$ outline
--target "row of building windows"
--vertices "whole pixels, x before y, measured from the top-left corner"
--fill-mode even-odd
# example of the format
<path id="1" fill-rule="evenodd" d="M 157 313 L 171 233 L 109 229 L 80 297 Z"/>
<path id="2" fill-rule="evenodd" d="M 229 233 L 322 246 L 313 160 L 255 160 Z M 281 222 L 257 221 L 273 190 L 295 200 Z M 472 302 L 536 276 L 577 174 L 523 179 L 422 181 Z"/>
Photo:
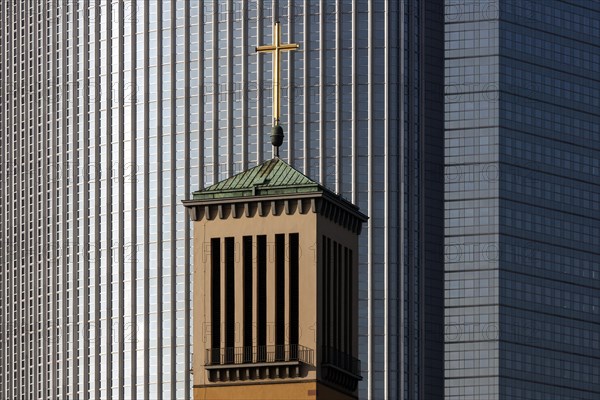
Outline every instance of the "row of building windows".
<path id="1" fill-rule="evenodd" d="M 582 111 L 592 112 L 600 106 L 600 94 L 591 87 L 588 79 L 572 76 L 567 76 L 565 74 L 548 70 L 541 71 L 528 69 L 526 64 L 519 65 L 515 62 L 513 66 L 503 66 L 500 75 L 500 81 L 504 84 L 509 86 L 515 93 L 525 97 L 529 97 L 534 101 L 542 101 L 547 102 L 549 98 L 555 104 L 562 104 L 569 107 L 576 107 Z"/>
<path id="2" fill-rule="evenodd" d="M 600 177 L 600 161 L 595 154 L 595 149 L 586 148 L 582 149 L 569 144 L 563 144 L 563 147 L 558 147 L 546 139 L 542 139 L 520 134 L 503 136 L 500 149 L 502 155 L 507 155 L 507 162 L 511 158 L 528 161 L 529 165 L 559 175 L 563 175 L 567 172 L 569 177 L 576 177 L 588 182 L 593 183 L 597 182 Z"/>
<path id="3" fill-rule="evenodd" d="M 501 314 L 502 325 L 499 326 L 503 340 L 534 346 L 539 346 L 569 353 L 575 353 L 586 356 L 600 356 L 600 330 L 598 330 L 598 324 L 590 321 L 579 321 L 576 325 L 568 317 L 552 316 L 524 310 L 516 312 L 510 309 L 505 309 Z"/>
<path id="4" fill-rule="evenodd" d="M 594 218 L 600 210 L 600 191 L 597 186 L 590 183 L 577 182 L 565 177 L 547 174 L 536 170 L 540 166 L 533 161 L 520 166 L 505 166 L 505 172 L 500 174 L 502 181 L 501 186 L 504 192 L 511 193 L 512 199 L 519 199 L 523 198 L 539 200 L 539 204 L 548 208 L 557 209 Z"/>
<path id="5" fill-rule="evenodd" d="M 600 321 L 600 300 L 600 296 L 595 289 L 562 283 L 559 285 L 549 280 L 543 281 L 538 277 L 507 272 L 501 282 L 501 301 L 505 304 L 513 304 L 517 305 L 527 303 L 531 308 L 540 309 L 534 305 L 544 305 L 549 307 L 557 313 L 564 315 L 570 312 L 583 318 L 590 321 Z"/>
<path id="6" fill-rule="evenodd" d="M 507 203 L 501 209 L 500 222 L 500 226 L 508 228 L 512 232 L 519 232 L 526 236 L 533 234 L 537 235 L 538 240 L 562 241 L 562 244 L 571 244 L 573 248 L 585 248 L 593 251 L 600 246 L 600 226 L 595 226 L 586 218 L 557 211 L 551 213 L 529 205 L 520 205 L 516 208 L 516 203 Z"/>
<path id="7" fill-rule="evenodd" d="M 579 40 L 585 40 L 600 36 L 600 25 L 598 18 L 600 11 L 595 3 L 583 3 L 579 2 L 576 7 L 563 5 L 557 1 L 542 2 L 528 1 L 504 1 L 502 11 L 503 15 L 509 21 L 529 26 L 534 26 L 538 29 L 546 29 L 552 31 L 558 31 L 577 36 Z"/>
<path id="8" fill-rule="evenodd" d="M 242 249 L 236 248 L 234 237 L 212 238 L 210 243 L 211 303 L 210 319 L 211 331 L 210 340 L 212 363 L 234 363 L 236 341 L 241 335 L 244 349 L 243 354 L 251 363 L 253 355 L 252 347 L 258 346 L 258 357 L 266 357 L 266 351 L 260 351 L 268 345 L 268 331 L 267 302 L 272 302 L 275 306 L 274 344 L 277 350 L 283 351 L 285 344 L 298 345 L 299 336 L 299 234 L 293 233 L 288 235 L 288 244 L 285 234 L 275 234 L 275 242 L 274 289 L 267 286 L 267 235 L 247 236 L 242 237 Z M 236 316 L 236 297 L 241 295 L 243 299 L 242 315 Z M 289 282 L 289 305 L 285 301 L 285 287 L 286 277 Z M 236 287 L 236 277 L 239 273 L 242 277 L 242 287 Z M 256 302 L 256 322 L 253 318 L 253 306 Z M 289 314 L 289 321 L 285 318 L 286 306 Z M 286 246 L 290 251 L 286 260 Z M 256 282 L 252 276 L 256 269 Z M 225 321 L 224 328 L 220 321 Z M 256 326 L 256 337 L 253 331 Z M 256 290 L 256 298 L 252 294 Z M 242 262 L 235 262 L 241 258 Z M 221 298 L 225 299 L 222 305 Z"/>
<path id="9" fill-rule="evenodd" d="M 589 357 L 554 352 L 544 349 L 513 344 L 508 344 L 506 349 L 502 352 L 501 361 L 501 366 L 526 379 L 546 380 L 562 386 L 566 383 L 571 386 L 576 382 L 580 385 L 584 383 L 592 384 L 596 385 L 600 384 L 600 366 L 597 361 Z"/>
<path id="10" fill-rule="evenodd" d="M 563 400 L 572 398 L 579 400 L 596 400 L 598 397 L 598 392 L 577 389 L 570 387 L 562 387 L 557 384 L 553 384 L 546 382 L 540 383 L 529 380 L 514 377 L 510 379 L 508 378 L 503 379 L 503 383 L 499 386 L 502 393 L 512 400 Z"/>
<path id="11" fill-rule="evenodd" d="M 501 258 L 506 268 L 511 267 L 521 269 L 526 268 L 537 275 L 544 275 L 549 272 L 557 274 L 562 281 L 576 283 L 582 285 L 589 285 L 600 280 L 600 265 L 597 255 L 589 252 L 578 251 L 574 249 L 561 247 L 536 241 L 524 239 L 505 238 L 499 247 Z"/>
<path id="12" fill-rule="evenodd" d="M 514 50 L 514 52 L 527 60 L 533 57 L 539 57 L 546 65 L 561 65 L 573 68 L 580 73 L 593 74 L 600 69 L 600 56 L 594 52 L 589 50 L 590 44 L 583 44 L 572 39 L 566 38 L 551 41 L 544 37 L 545 33 L 533 31 L 529 28 L 521 27 L 513 27 L 512 31 L 508 29 L 504 30 L 504 34 L 500 39 L 500 45 L 502 49 Z"/>

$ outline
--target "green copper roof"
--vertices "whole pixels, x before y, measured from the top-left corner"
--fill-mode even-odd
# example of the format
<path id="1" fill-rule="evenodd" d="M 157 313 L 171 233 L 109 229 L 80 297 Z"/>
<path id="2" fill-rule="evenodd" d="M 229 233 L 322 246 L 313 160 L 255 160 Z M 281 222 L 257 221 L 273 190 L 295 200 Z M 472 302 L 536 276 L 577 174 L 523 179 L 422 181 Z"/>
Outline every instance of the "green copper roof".
<path id="1" fill-rule="evenodd" d="M 255 167 L 224 180 L 199 191 L 193 193 L 193 200 L 223 199 L 251 196 L 279 195 L 320 192 L 327 190 L 279 158 L 274 158 L 263 163 Z"/>

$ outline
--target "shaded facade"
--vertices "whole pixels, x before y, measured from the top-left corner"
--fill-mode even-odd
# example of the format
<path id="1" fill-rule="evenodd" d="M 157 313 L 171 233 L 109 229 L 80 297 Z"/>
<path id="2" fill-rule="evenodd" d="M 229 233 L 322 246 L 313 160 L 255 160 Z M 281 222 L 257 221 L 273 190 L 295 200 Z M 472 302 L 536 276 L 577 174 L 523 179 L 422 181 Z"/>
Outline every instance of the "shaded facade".
<path id="1" fill-rule="evenodd" d="M 596 2 L 568 1 L 523 2 L 503 0 L 474 2 L 449 1 L 446 16 L 446 392 L 446 399 L 594 399 L 600 397 L 600 212 L 600 9 Z"/>

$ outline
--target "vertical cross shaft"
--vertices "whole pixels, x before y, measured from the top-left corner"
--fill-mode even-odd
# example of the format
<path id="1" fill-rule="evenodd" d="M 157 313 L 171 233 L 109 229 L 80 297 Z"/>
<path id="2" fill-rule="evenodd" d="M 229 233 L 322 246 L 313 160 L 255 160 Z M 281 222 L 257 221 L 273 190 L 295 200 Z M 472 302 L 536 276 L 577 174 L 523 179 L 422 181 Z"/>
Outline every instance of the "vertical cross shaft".
<path id="1" fill-rule="evenodd" d="M 289 51 L 298 49 L 300 44 L 281 44 L 281 30 L 280 23 L 276 22 L 274 27 L 273 36 L 273 44 L 255 47 L 257 52 L 268 52 L 273 53 L 273 111 L 273 125 L 275 126 L 279 125 L 280 113 L 280 66 L 281 60 L 280 53 L 283 51 Z"/>

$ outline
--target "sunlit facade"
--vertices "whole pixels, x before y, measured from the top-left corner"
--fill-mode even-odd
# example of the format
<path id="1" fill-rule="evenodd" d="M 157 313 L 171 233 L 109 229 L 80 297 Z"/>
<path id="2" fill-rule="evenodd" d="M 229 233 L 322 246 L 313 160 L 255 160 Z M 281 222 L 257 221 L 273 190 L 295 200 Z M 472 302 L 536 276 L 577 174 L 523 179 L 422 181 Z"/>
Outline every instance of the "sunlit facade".
<path id="1" fill-rule="evenodd" d="M 443 84 L 443 7 L 441 1 L 279 1 L 275 13 L 271 1 L 236 1 L 228 2 L 206 1 L 201 9 L 203 24 L 198 34 L 200 47 L 199 66 L 203 96 L 199 129 L 203 163 L 199 179 L 205 186 L 219 181 L 273 156 L 268 137 L 271 121 L 271 57 L 254 53 L 254 46 L 271 43 L 274 13 L 282 23 L 282 43 L 300 43 L 300 49 L 283 55 L 283 75 L 282 124 L 286 136 L 280 156 L 300 170 L 355 203 L 370 217 L 361 236 L 359 289 L 359 356 L 361 360 L 363 381 L 359 385 L 359 398 L 364 399 L 431 399 L 441 397 L 443 342 L 442 244 Z M 310 327 L 301 327 L 304 332 L 310 332 Z"/>
<path id="2" fill-rule="evenodd" d="M 183 398 L 189 395 L 190 343 L 190 232 L 180 201 L 198 185 L 199 156 L 198 133 L 187 128 L 197 120 L 198 95 L 190 95 L 191 61 L 194 43 L 189 40 L 199 25 L 198 2 L 152 1 L 8 1 L 2 3 L 0 76 L 2 80 L 1 128 L 2 178 L 0 185 L 2 217 L 0 308 L 0 398 L 128 398 L 132 399 Z"/>
<path id="3" fill-rule="evenodd" d="M 184 398 L 190 395 L 191 351 L 190 336 L 190 226 L 180 202 L 193 192 L 272 157 L 268 136 L 271 120 L 270 57 L 253 53 L 256 45 L 270 43 L 273 19 L 272 2 L 199 0 L 9 1 L 1 3 L 1 123 L 0 230 L 2 234 L 0 281 L 0 395 L 5 398 Z M 443 6 L 441 0 L 280 1 L 276 11 L 282 24 L 283 40 L 300 43 L 300 50 L 284 56 L 282 122 L 286 136 L 281 156 L 292 165 L 358 205 L 371 218 L 361 235 L 359 305 L 359 356 L 363 362 L 360 399 L 429 399 L 442 394 L 442 270 L 443 58 Z"/>

